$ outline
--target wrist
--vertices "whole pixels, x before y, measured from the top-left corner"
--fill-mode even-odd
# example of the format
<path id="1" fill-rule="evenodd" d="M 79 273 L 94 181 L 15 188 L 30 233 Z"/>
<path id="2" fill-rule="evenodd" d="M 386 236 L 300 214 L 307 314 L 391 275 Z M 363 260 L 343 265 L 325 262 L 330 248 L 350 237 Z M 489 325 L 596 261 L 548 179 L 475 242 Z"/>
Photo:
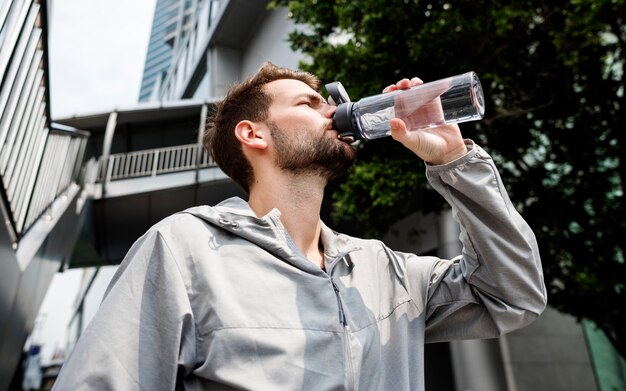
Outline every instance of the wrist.
<path id="1" fill-rule="evenodd" d="M 466 155 L 469 151 L 464 142 L 462 145 L 449 152 L 437 159 L 427 161 L 428 164 L 433 165 L 442 165 L 450 163 Z"/>
<path id="2" fill-rule="evenodd" d="M 473 141 L 469 139 L 464 139 L 462 145 L 450 152 L 442 156 L 441 158 L 425 161 L 426 165 L 433 167 L 438 166 L 453 165 L 455 161 L 463 160 L 461 159 L 466 156 L 474 149 L 474 145 Z"/>

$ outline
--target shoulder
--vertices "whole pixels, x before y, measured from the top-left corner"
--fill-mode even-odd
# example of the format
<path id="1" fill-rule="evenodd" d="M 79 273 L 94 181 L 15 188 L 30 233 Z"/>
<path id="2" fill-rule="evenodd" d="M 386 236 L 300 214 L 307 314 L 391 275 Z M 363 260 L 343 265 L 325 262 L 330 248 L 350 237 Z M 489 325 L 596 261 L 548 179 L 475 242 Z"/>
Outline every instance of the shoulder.
<path id="1" fill-rule="evenodd" d="M 211 228 L 207 222 L 198 216 L 197 212 L 210 207 L 206 206 L 198 206 L 182 211 L 173 214 L 163 219 L 152 226 L 146 233 L 149 235 L 156 235 L 160 236 L 166 240 L 170 238 L 184 238 L 195 233 L 202 232 L 207 232 L 211 231 Z"/>
<path id="2" fill-rule="evenodd" d="M 181 211 L 166 217 L 148 229 L 142 236 L 137 239 L 126 255 L 124 264 L 132 261 L 137 262 L 136 258 L 141 258 L 148 262 L 163 262 L 170 260 L 183 267 L 186 258 L 193 258 L 192 254 L 203 251 L 202 244 L 209 242 L 216 234 L 215 227 L 195 215 Z"/>
<path id="3" fill-rule="evenodd" d="M 331 256 L 335 255 L 346 254 L 357 252 L 366 252 L 379 251 L 384 248 L 384 244 L 380 241 L 375 239 L 366 239 L 353 236 L 338 232 L 330 228 L 322 222 L 321 239 L 326 252 Z"/>

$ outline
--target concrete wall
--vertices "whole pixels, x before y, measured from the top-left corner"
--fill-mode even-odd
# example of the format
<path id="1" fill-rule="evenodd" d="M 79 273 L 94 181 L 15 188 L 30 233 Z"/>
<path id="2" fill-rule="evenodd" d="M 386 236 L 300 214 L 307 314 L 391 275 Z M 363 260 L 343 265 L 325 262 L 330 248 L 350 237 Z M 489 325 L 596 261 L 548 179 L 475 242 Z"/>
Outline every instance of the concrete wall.
<path id="1" fill-rule="evenodd" d="M 597 387 L 588 349 L 582 327 L 573 317 L 563 314 L 552 308 L 548 307 L 538 320 L 526 328 L 514 332 L 502 338 L 502 344 L 505 352 L 504 363 L 516 391 L 596 391 Z"/>
<path id="2" fill-rule="evenodd" d="M 242 56 L 241 63 L 241 73 L 240 77 L 244 78 L 252 74 L 266 61 L 270 61 L 281 67 L 286 67 L 292 69 L 297 69 L 299 61 L 304 58 L 302 54 L 291 50 L 289 42 L 287 40 L 288 34 L 296 29 L 296 25 L 292 21 L 287 18 L 287 10 L 284 8 L 268 11 Z"/>
<path id="3" fill-rule="evenodd" d="M 45 215 L 40 222 L 44 227 L 33 226 L 33 230 L 44 228 L 39 232 L 29 232 L 40 238 L 26 236 L 20 241 L 19 246 L 29 246 L 36 242 L 36 248 L 31 256 L 25 262 L 17 256 L 8 242 L 4 226 L 0 227 L 0 299 L 0 387 L 0 391 L 7 389 L 15 371 L 19 366 L 23 346 L 34 325 L 35 319 L 46 292 L 54 275 L 71 254 L 82 223 L 83 210 L 77 206 L 77 192 L 58 201 L 64 202 L 57 218 L 47 221 Z M 46 235 L 45 228 L 48 228 Z"/>
<path id="4" fill-rule="evenodd" d="M 287 40 L 288 33 L 294 30 L 295 26 L 287 17 L 285 9 L 267 11 L 263 20 L 257 24 L 258 28 L 252 36 L 251 40 L 244 50 L 222 45 L 216 45 L 209 48 L 207 52 L 207 62 L 208 76 L 207 80 L 200 84 L 193 96 L 210 98 L 224 96 L 230 86 L 235 83 L 248 77 L 257 71 L 264 62 L 270 61 L 280 66 L 294 69 L 298 68 L 298 63 L 302 56 L 292 51 Z"/>
<path id="5" fill-rule="evenodd" d="M 208 88 L 209 97 L 223 97 L 226 93 L 232 84 L 239 80 L 241 65 L 241 54 L 240 50 L 231 48 L 226 46 L 214 46 L 208 50 L 207 57 L 208 67 L 209 71 Z"/>

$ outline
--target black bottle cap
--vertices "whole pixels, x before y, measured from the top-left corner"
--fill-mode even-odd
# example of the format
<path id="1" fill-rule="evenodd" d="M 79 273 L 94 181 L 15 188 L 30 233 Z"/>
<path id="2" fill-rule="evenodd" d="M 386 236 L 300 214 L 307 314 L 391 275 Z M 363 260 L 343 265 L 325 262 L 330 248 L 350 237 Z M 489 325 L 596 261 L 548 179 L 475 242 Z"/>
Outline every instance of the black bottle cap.
<path id="1" fill-rule="evenodd" d="M 351 143 L 361 138 L 352 118 L 352 108 L 353 104 L 345 89 L 340 82 L 336 81 L 325 85 L 325 86 L 330 96 L 330 99 L 337 107 L 333 120 L 333 127 L 339 134 L 339 139 Z"/>
<path id="2" fill-rule="evenodd" d="M 349 102 L 338 105 L 335 113 L 333 119 L 333 127 L 339 134 L 339 138 L 344 141 L 352 143 L 356 140 L 361 138 L 352 118 L 352 109 L 353 103 Z"/>

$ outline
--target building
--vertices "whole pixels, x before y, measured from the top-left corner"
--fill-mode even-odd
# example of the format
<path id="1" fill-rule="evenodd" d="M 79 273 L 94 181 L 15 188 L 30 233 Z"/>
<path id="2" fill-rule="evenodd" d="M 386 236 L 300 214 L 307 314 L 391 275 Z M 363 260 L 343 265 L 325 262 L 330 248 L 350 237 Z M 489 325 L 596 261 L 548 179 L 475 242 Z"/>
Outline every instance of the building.
<path id="1" fill-rule="evenodd" d="M 157 0 L 152 25 L 138 102 L 144 102 L 156 99 L 155 91 L 159 90 L 162 79 L 170 67 L 174 53 L 178 50 L 180 43 L 186 36 L 190 28 L 193 13 L 197 7 L 198 0 L 188 0 L 184 1 L 174 0 Z"/>
<path id="2" fill-rule="evenodd" d="M 49 106 L 47 44 L 48 24 L 48 2 L 44 0 L 5 0 L 0 3 L 0 212 L 2 219 L 0 232 L 0 390 L 8 389 L 16 369 L 20 366 L 23 345 L 33 328 L 38 310 L 54 274 L 67 264 L 82 224 L 84 197 L 79 181 L 80 170 L 88 133 L 51 124 Z"/>
<path id="3" fill-rule="evenodd" d="M 173 51 L 171 46 L 167 44 L 165 39 L 169 21 L 177 14 L 178 1 L 174 0 L 157 0 L 155 7 L 154 15 L 151 30 L 139 95 L 139 102 L 149 101 L 154 91 L 159 89 L 159 82 L 163 74 L 170 66 Z"/>
<path id="4" fill-rule="evenodd" d="M 164 78 L 157 95 L 157 100 L 166 101 L 185 99 L 205 99 L 223 96 L 230 85 L 257 70 L 264 61 L 269 60 L 280 66 L 296 68 L 303 55 L 293 52 L 286 39 L 289 32 L 293 31 L 295 25 L 289 20 L 285 9 L 267 10 L 268 1 L 214 0 L 198 2 L 188 32 L 181 31 L 178 48 L 174 55 L 173 61 Z"/>

